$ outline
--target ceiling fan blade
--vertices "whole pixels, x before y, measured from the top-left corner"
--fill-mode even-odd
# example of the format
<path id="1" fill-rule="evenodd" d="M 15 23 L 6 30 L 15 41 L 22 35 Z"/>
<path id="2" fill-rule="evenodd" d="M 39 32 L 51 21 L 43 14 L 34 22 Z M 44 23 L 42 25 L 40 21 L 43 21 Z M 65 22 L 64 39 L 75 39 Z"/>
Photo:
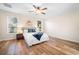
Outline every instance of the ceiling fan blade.
<path id="1" fill-rule="evenodd" d="M 41 13 L 45 15 L 47 13 L 42 12 Z"/>
<path id="2" fill-rule="evenodd" d="M 47 10 L 47 8 L 43 8 L 42 10 Z"/>
<path id="3" fill-rule="evenodd" d="M 40 7 L 37 7 L 37 9 L 40 9 Z"/>
<path id="4" fill-rule="evenodd" d="M 34 8 L 38 8 L 34 5 L 33 6 Z"/>

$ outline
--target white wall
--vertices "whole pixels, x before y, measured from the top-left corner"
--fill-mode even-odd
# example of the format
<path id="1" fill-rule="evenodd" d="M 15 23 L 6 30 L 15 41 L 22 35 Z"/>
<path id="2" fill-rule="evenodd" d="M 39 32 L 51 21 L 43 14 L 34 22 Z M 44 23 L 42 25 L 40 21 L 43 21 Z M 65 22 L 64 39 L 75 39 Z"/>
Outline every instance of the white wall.
<path id="1" fill-rule="evenodd" d="M 0 41 L 4 40 L 13 39 L 11 38 L 16 38 L 16 35 L 14 34 L 9 34 L 7 31 L 7 16 L 15 16 L 13 15 L 18 16 L 18 15 L 13 13 L 0 10 Z"/>
<path id="2" fill-rule="evenodd" d="M 1 20 L 0 21 L 0 28 L 1 26 Z M 0 30 L 0 36 L 1 34 L 1 28 Z M 0 18 L 1 19 L 1 15 Z"/>
<path id="3" fill-rule="evenodd" d="M 49 36 L 55 37 L 67 40 L 77 42 L 79 42 L 79 13 L 78 12 L 76 13 L 71 13 L 66 15 L 56 16 L 49 17 L 45 22 L 45 30 Z"/>
<path id="4" fill-rule="evenodd" d="M 19 21 L 18 26 L 24 26 L 26 21 L 28 20 L 32 20 L 32 18 L 27 16 L 26 14 L 26 16 L 24 15 L 19 14 L 5 11 L 1 10 L 0 11 L 0 41 L 3 40 L 15 39 L 16 38 L 16 34 L 11 34 L 7 32 L 7 17 L 10 16 L 16 16 L 17 17 Z"/>

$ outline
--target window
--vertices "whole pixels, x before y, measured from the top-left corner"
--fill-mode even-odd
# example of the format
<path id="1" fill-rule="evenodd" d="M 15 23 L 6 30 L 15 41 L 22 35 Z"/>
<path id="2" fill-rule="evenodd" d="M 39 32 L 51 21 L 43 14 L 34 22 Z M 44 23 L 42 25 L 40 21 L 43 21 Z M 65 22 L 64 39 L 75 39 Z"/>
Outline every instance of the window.
<path id="1" fill-rule="evenodd" d="M 16 33 L 17 29 L 17 24 L 18 22 L 17 17 L 12 16 L 8 16 L 8 17 L 7 21 L 8 19 L 7 23 L 8 27 L 7 30 L 8 28 L 8 33 Z"/>
<path id="2" fill-rule="evenodd" d="M 40 32 L 41 30 L 41 26 L 42 28 L 41 23 L 41 21 L 37 21 L 37 26 L 39 29 Z"/>

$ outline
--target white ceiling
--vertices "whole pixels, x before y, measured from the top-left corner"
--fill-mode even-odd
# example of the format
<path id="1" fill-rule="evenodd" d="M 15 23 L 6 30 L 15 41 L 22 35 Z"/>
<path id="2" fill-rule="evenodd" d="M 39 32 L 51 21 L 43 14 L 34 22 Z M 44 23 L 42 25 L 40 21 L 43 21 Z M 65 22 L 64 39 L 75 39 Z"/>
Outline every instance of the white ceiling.
<path id="1" fill-rule="evenodd" d="M 79 12 L 79 4 L 77 3 L 44 3 L 40 6 L 45 7 L 49 8 L 47 10 L 47 14 L 45 15 L 50 16 L 51 16 L 54 15 L 52 16 L 59 15 L 60 15 L 72 12 Z M 13 7 L 11 8 L 6 7 L 2 4 L 4 3 L 0 3 L 0 9 L 4 10 L 18 13 L 23 14 L 28 14 L 35 15 L 32 13 L 27 12 L 31 10 L 32 10 L 33 6 L 32 5 L 34 4 L 30 3 L 8 3 Z"/>

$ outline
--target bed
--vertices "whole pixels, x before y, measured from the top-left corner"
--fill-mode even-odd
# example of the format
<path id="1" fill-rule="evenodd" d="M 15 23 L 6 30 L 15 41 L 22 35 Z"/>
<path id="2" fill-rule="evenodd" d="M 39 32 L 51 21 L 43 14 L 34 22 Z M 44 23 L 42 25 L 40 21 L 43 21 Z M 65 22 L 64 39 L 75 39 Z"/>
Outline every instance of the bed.
<path id="1" fill-rule="evenodd" d="M 24 30 L 23 36 L 24 36 L 25 41 L 28 45 L 29 46 L 35 45 L 36 44 L 41 43 L 45 41 L 48 41 L 49 39 L 47 34 L 42 32 L 34 32 L 36 31 L 31 32 L 27 32 L 27 30 Z"/>

